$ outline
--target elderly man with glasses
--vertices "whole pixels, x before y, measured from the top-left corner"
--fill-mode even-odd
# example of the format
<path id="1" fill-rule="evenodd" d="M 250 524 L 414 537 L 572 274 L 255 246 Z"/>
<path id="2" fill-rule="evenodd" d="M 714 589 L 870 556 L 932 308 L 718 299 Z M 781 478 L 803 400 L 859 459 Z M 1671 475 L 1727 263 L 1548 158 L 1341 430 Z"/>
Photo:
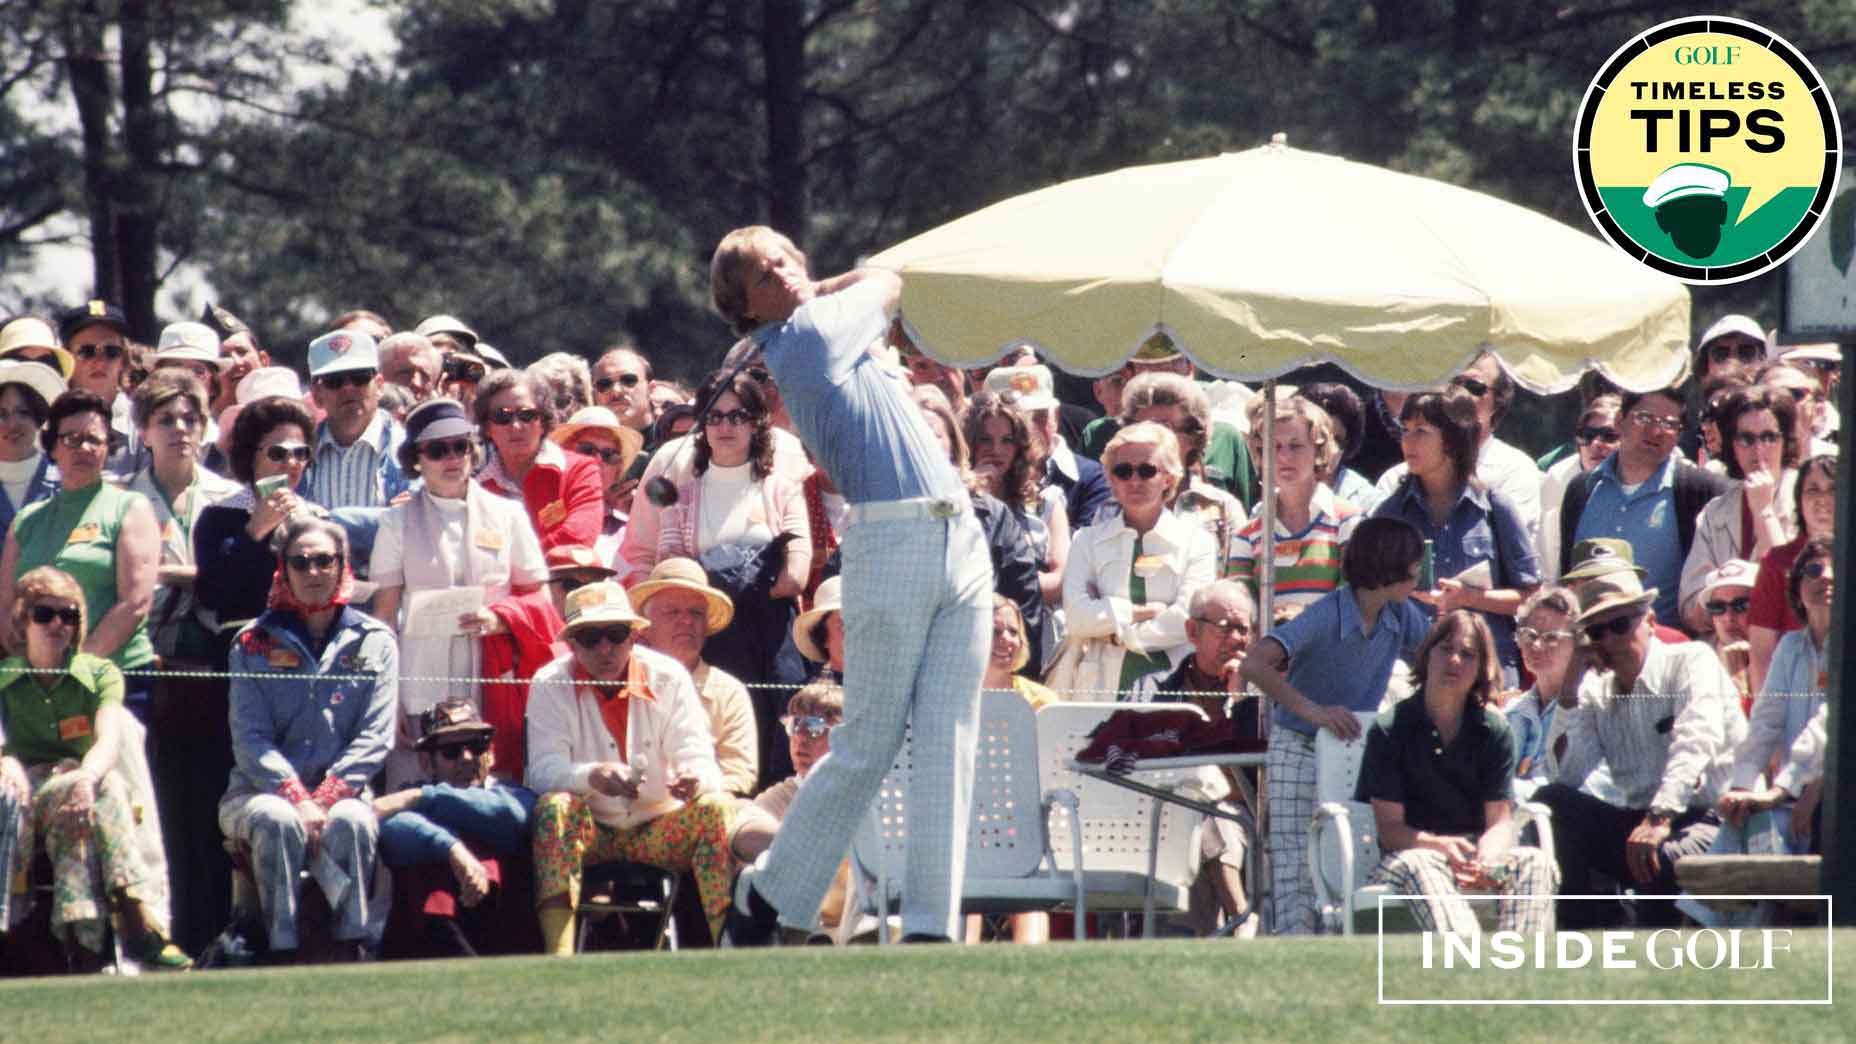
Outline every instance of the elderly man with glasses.
<path id="1" fill-rule="evenodd" d="M 310 343 L 308 354 L 313 400 L 325 415 L 312 437 L 312 458 L 300 485 L 306 499 L 327 509 L 348 533 L 358 577 L 366 578 L 376 533 L 387 509 L 412 483 L 399 458 L 398 447 L 406 440 L 405 429 L 378 407 L 383 387 L 375 338 L 363 332 L 342 330 L 320 336 Z"/>

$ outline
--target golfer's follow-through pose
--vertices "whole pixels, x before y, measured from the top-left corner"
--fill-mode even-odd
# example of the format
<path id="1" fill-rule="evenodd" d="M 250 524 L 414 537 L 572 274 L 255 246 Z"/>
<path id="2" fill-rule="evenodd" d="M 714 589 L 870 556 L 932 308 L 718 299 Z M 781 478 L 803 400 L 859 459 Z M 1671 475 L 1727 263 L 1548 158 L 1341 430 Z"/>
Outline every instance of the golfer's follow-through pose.
<path id="1" fill-rule="evenodd" d="M 764 226 L 752 226 L 728 233 L 712 257 L 712 293 L 719 312 L 760 347 L 802 440 L 851 506 L 842 542 L 846 717 L 833 733 L 831 754 L 813 770 L 784 821 L 764 866 L 743 871 L 726 931 L 736 945 L 765 944 L 780 926 L 809 931 L 828 886 L 912 722 L 912 769 L 906 826 L 909 838 L 903 913 L 905 940 L 950 940 L 956 927 L 975 751 L 978 702 L 990 627 L 990 557 L 964 487 L 899 378 L 888 373 L 868 351 L 883 336 L 901 289 L 895 274 L 866 268 L 821 281 L 811 280 L 804 256 L 788 238 Z"/>

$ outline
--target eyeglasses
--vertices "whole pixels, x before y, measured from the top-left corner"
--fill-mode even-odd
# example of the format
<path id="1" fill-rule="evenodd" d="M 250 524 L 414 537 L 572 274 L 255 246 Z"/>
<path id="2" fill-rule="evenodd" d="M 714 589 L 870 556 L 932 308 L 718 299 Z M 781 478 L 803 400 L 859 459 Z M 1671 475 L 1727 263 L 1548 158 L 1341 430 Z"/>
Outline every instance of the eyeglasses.
<path id="1" fill-rule="evenodd" d="M 1608 621 L 1589 625 L 1584 628 L 1584 632 L 1589 641 L 1596 642 L 1603 640 L 1607 635 L 1622 636 L 1631 632 L 1641 618 L 1641 614 L 1630 614 L 1614 618 Z"/>
<path id="2" fill-rule="evenodd" d="M 622 645 L 631 638 L 632 628 L 627 624 L 619 624 L 603 628 L 584 628 L 573 632 L 568 636 L 573 642 L 590 651 L 597 648 L 602 642 L 608 642 L 615 646 Z"/>
<path id="3" fill-rule="evenodd" d="M 610 391 L 616 385 L 629 389 L 638 386 L 642 380 L 642 375 L 635 373 L 624 373 L 614 377 L 600 377 L 593 382 L 595 390 L 602 393 Z"/>
<path id="4" fill-rule="evenodd" d="M 108 445 L 107 437 L 74 432 L 66 432 L 58 435 L 58 442 L 67 449 L 77 450 L 90 449 L 105 449 Z"/>
<path id="5" fill-rule="evenodd" d="M 576 452 L 584 456 L 596 457 L 609 466 L 615 466 L 622 462 L 623 458 L 622 450 L 610 447 L 603 447 L 590 443 L 578 443 L 575 447 Z"/>
<path id="6" fill-rule="evenodd" d="M 1783 440 L 1783 436 L 1780 432 L 1767 430 L 1762 432 L 1751 432 L 1737 431 L 1734 436 L 1734 441 L 1737 445 L 1747 448 L 1753 448 L 1758 445 L 1779 445 Z"/>
<path id="7" fill-rule="evenodd" d="M 713 413 L 709 416 L 707 423 L 711 426 L 726 426 L 730 425 L 747 426 L 755 420 L 754 415 L 744 408 L 738 408 L 730 411 Z"/>
<path id="8" fill-rule="evenodd" d="M 93 360 L 100 355 L 108 361 L 113 362 L 120 360 L 124 355 L 124 349 L 121 345 L 111 344 L 102 345 L 96 344 L 85 344 L 77 347 L 74 352 L 78 358 L 87 361 Z"/>
<path id="9" fill-rule="evenodd" d="M 288 461 L 295 461 L 301 463 L 309 461 L 311 456 L 310 448 L 305 443 L 289 442 L 279 442 L 265 448 L 265 458 L 273 464 L 282 464 Z"/>
<path id="10" fill-rule="evenodd" d="M 80 612 L 76 607 L 60 608 L 42 604 L 31 607 L 30 618 L 33 623 L 41 625 L 49 625 L 55 620 L 74 630 L 82 621 Z"/>
<path id="11" fill-rule="evenodd" d="M 1801 570 L 1801 574 L 1804 578 L 1815 579 L 1820 579 L 1826 576 L 1831 570 L 1830 563 L 1820 559 L 1807 563 Z"/>
<path id="12" fill-rule="evenodd" d="M 1592 425 L 1580 428 L 1577 433 L 1578 441 L 1585 443 L 1598 442 L 1606 444 L 1617 444 L 1620 440 L 1620 432 L 1614 427 L 1605 427 Z"/>
<path id="13" fill-rule="evenodd" d="M 493 411 L 490 418 L 492 423 L 499 426 L 510 426 L 518 422 L 525 424 L 537 423 L 542 415 L 538 409 L 530 407 L 516 409 L 500 408 Z"/>
<path id="14" fill-rule="evenodd" d="M 1724 364 L 1736 358 L 1740 363 L 1749 365 L 1757 361 L 1761 356 L 1763 347 L 1744 342 L 1738 343 L 1716 343 L 1709 348 L 1709 357 L 1712 364 Z"/>
<path id="15" fill-rule="evenodd" d="M 779 720 L 789 736 L 803 735 L 814 738 L 827 735 L 835 723 L 825 716 L 817 715 L 784 715 Z"/>
<path id="16" fill-rule="evenodd" d="M 419 454 L 426 461 L 440 461 L 456 457 L 467 457 L 471 451 L 471 441 L 462 437 L 456 439 L 424 441 L 419 444 Z"/>
<path id="17" fill-rule="evenodd" d="M 1488 384 L 1476 378 L 1465 376 L 1458 376 L 1452 380 L 1452 384 L 1466 391 L 1475 397 L 1480 398 L 1487 394 L 1490 389 Z"/>
<path id="18" fill-rule="evenodd" d="M 1539 645 L 1550 645 L 1557 644 L 1573 637 L 1572 632 L 1565 630 L 1558 630 L 1542 631 L 1529 627 L 1519 627 L 1516 632 L 1517 641 L 1521 644 L 1530 646 Z"/>
<path id="19" fill-rule="evenodd" d="M 1665 431 L 1673 433 L 1680 432 L 1684 423 L 1684 418 L 1680 415 L 1672 417 L 1659 417 L 1644 409 L 1639 409 L 1631 412 L 1630 417 L 1638 425 L 1658 428 Z"/>
<path id="20" fill-rule="evenodd" d="M 474 740 L 436 744 L 433 749 L 438 754 L 448 760 L 458 760 L 467 750 L 473 755 L 480 758 L 490 749 L 491 744 L 488 739 L 472 739 Z"/>
<path id="21" fill-rule="evenodd" d="M 1116 479 L 1122 481 L 1130 481 L 1137 476 L 1144 481 L 1152 480 L 1159 475 L 1160 469 L 1152 463 L 1143 463 L 1139 465 L 1120 463 L 1111 468 L 1110 474 Z"/>
<path id="22" fill-rule="evenodd" d="M 324 552 L 320 553 L 290 554 L 285 558 L 290 568 L 298 572 L 320 571 L 334 568 L 342 560 L 338 554 Z"/>
<path id="23" fill-rule="evenodd" d="M 186 413 L 169 413 L 156 416 L 153 420 L 155 424 L 162 427 L 178 429 L 190 429 L 202 424 L 202 418 L 196 414 Z"/>
<path id="24" fill-rule="evenodd" d="M 1252 634 L 1252 625 L 1246 622 L 1227 620 L 1217 620 L 1201 617 L 1193 617 L 1192 619 L 1204 626 L 1212 629 L 1225 636 L 1243 637 Z"/>
<path id="25" fill-rule="evenodd" d="M 324 390 L 335 391 L 347 387 L 363 387 L 372 383 L 376 376 L 376 371 L 371 369 L 349 371 L 315 378 L 316 385 Z"/>
<path id="26" fill-rule="evenodd" d="M 1709 616 L 1720 616 L 1730 613 L 1737 615 L 1747 614 L 1750 610 L 1751 601 L 1750 596 L 1743 596 L 1727 601 L 1710 601 L 1704 604 Z"/>

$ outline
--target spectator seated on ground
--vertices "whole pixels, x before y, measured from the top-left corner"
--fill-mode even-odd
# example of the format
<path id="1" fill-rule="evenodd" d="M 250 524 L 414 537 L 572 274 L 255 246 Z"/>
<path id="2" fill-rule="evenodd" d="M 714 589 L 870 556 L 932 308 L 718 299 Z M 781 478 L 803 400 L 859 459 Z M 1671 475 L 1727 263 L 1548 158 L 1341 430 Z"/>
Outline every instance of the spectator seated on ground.
<path id="1" fill-rule="evenodd" d="M 732 601 L 723 592 L 709 585 L 702 567 L 692 559 L 674 556 L 655 564 L 648 578 L 630 591 L 638 611 L 651 623 L 640 637 L 644 644 L 676 660 L 690 673 L 710 728 L 725 792 L 744 798 L 755 792 L 759 772 L 758 739 L 755 711 L 746 687 L 735 677 L 702 661 L 701 653 L 705 639 L 725 629 L 733 613 Z"/>
<path id="2" fill-rule="evenodd" d="M 725 797 L 705 714 L 688 674 L 679 663 L 653 650 L 636 647 L 636 633 L 650 625 L 633 611 L 624 588 L 610 581 L 583 586 L 567 597 L 565 631 L 571 653 L 542 668 L 532 681 L 528 715 L 528 786 L 542 795 L 535 808 L 533 835 L 539 920 L 545 951 L 562 957 L 572 954 L 574 911 L 584 867 L 620 859 L 693 873 L 711 932 L 717 939 L 729 902 L 733 868 L 728 847 L 734 809 Z"/>
<path id="3" fill-rule="evenodd" d="M 492 775 L 494 726 L 485 723 L 468 700 L 444 701 L 423 714 L 416 748 L 424 784 L 374 799 L 373 810 L 380 821 L 379 844 L 382 861 L 394 869 L 396 921 L 416 921 L 417 942 L 409 956 L 445 957 L 523 951 L 533 935 L 533 921 L 528 910 L 529 822 L 536 796 L 524 787 L 507 784 Z"/>

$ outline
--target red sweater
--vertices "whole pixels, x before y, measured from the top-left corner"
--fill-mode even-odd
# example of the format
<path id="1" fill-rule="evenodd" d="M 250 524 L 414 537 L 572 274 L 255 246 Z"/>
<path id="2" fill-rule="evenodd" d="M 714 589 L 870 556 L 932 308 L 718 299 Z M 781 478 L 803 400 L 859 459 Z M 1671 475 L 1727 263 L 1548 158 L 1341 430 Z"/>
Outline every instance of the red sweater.
<path id="1" fill-rule="evenodd" d="M 605 511 L 602 476 L 598 462 L 594 459 L 563 450 L 564 463 L 553 463 L 546 459 L 549 455 L 545 449 L 522 480 L 522 499 L 544 552 L 558 545 L 578 545 L 592 548 L 601 534 Z M 486 474 L 481 478 L 485 487 L 500 495 L 513 497 L 516 492 L 500 481 L 500 474 Z"/>
<path id="2" fill-rule="evenodd" d="M 482 712 L 485 721 L 496 728 L 493 746 L 495 773 L 521 783 L 525 772 L 525 716 L 529 693 L 528 681 L 536 671 L 566 651 L 554 642 L 565 626 L 545 588 L 525 595 L 513 595 L 489 607 L 504 625 L 505 631 L 482 639 L 482 676 L 489 679 L 510 675 L 514 680 L 485 683 L 482 687 Z"/>

